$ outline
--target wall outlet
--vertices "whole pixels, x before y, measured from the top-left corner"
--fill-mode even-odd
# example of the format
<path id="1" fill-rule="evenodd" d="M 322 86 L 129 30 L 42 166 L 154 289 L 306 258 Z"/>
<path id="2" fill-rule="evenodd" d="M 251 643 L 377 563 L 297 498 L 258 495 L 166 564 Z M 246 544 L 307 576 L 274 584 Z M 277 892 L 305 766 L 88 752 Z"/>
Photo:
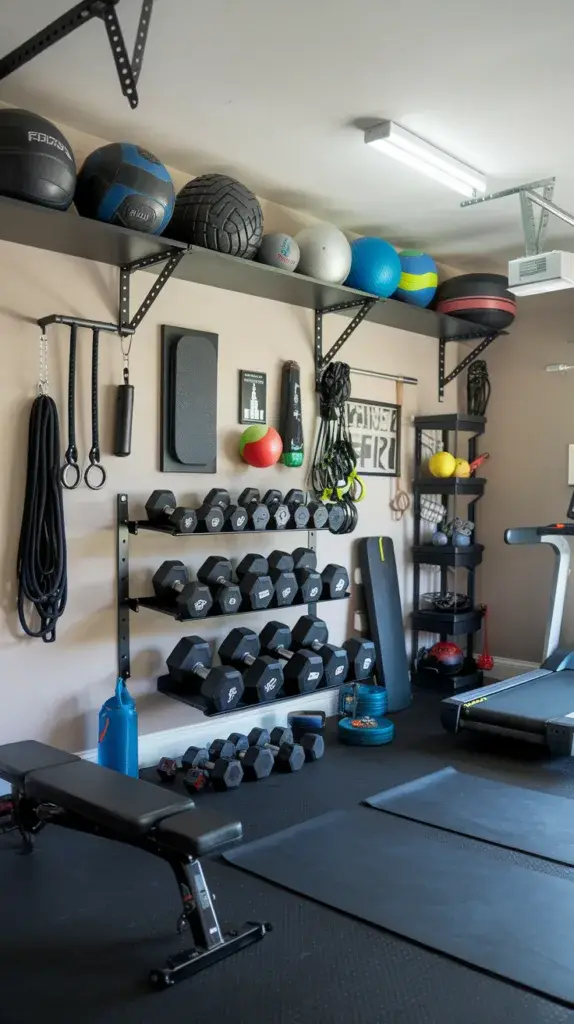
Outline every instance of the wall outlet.
<path id="1" fill-rule="evenodd" d="M 574 444 L 570 444 L 568 447 L 568 485 L 574 485 Z"/>

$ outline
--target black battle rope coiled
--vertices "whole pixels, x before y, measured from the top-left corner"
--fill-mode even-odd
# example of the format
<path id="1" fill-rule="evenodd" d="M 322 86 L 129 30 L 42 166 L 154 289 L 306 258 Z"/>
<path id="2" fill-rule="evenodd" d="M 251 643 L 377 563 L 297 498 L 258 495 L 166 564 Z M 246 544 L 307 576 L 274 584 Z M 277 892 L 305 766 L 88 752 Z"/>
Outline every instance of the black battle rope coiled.
<path id="1" fill-rule="evenodd" d="M 470 415 L 485 415 L 491 391 L 491 387 L 488 374 L 487 362 L 483 360 L 476 360 L 469 366 L 467 377 L 467 410 Z"/>
<path id="2" fill-rule="evenodd" d="M 345 486 L 351 473 L 356 467 L 357 459 L 350 433 L 346 424 L 345 405 L 351 395 L 350 365 L 340 362 L 331 362 L 325 369 L 321 377 L 318 389 L 320 404 L 320 425 L 310 475 L 311 486 L 318 498 L 329 491 L 333 501 L 337 499 L 336 489 Z"/>
<path id="3" fill-rule="evenodd" d="M 57 409 L 53 399 L 46 395 L 39 395 L 32 405 L 29 427 L 26 487 L 17 561 L 18 595 L 17 605 L 20 624 L 27 635 L 52 643 L 56 638 L 56 623 L 66 608 L 67 594 L 67 559 L 64 514 L 60 476 L 60 436 Z M 40 621 L 37 630 L 27 623 L 26 603 L 33 604 Z"/>

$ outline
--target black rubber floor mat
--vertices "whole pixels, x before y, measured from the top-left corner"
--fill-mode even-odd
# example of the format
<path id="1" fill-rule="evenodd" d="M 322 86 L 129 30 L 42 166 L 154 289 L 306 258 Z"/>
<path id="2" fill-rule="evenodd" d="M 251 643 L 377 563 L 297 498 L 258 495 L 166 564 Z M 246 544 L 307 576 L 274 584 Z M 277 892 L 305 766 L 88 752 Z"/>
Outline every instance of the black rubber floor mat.
<path id="1" fill-rule="evenodd" d="M 574 800 L 565 797 L 528 789 L 460 772 L 451 766 L 369 797 L 363 802 L 370 807 L 421 823 L 570 866 L 574 866 Z"/>
<path id="2" fill-rule="evenodd" d="M 462 849 L 446 831 L 430 836 L 425 826 L 362 807 L 347 812 L 333 811 L 225 854 L 225 860 L 265 879 L 317 901 L 570 1006 L 574 1005 L 574 977 L 571 938 L 574 926 L 574 883 L 569 880 L 503 861 L 501 852 L 477 843 Z"/>

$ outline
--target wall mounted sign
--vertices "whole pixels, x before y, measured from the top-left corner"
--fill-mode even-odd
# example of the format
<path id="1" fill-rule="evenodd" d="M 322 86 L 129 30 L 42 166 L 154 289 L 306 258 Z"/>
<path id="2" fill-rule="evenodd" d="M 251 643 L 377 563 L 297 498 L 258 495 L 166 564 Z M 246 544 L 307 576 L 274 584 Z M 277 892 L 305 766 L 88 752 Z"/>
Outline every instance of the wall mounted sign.
<path id="1" fill-rule="evenodd" d="M 358 459 L 357 472 L 363 476 L 400 476 L 400 407 L 394 404 L 357 399 L 351 399 L 346 404 L 346 421 Z"/>
<path id="2" fill-rule="evenodd" d="M 240 370 L 239 399 L 239 406 L 238 419 L 241 424 L 266 424 L 266 374 L 254 371 Z"/>

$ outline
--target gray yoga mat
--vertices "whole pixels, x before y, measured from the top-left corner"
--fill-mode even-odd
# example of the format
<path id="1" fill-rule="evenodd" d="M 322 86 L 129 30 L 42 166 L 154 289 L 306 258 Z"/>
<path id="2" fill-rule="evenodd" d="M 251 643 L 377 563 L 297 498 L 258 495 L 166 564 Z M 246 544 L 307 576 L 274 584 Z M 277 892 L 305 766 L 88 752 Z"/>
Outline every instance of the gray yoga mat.
<path id="1" fill-rule="evenodd" d="M 459 772 L 453 767 L 446 768 L 367 798 L 364 803 L 376 809 L 436 827 L 574 867 L 574 800 L 564 797 L 531 790 Z"/>
<path id="2" fill-rule="evenodd" d="M 574 1005 L 574 955 L 571 948 L 574 931 L 574 882 L 515 863 L 520 855 L 503 854 L 488 847 L 444 833 L 431 834 L 426 826 L 361 807 L 348 811 L 331 812 L 224 854 L 229 862 L 278 885 L 387 930 L 570 1006 Z"/>

